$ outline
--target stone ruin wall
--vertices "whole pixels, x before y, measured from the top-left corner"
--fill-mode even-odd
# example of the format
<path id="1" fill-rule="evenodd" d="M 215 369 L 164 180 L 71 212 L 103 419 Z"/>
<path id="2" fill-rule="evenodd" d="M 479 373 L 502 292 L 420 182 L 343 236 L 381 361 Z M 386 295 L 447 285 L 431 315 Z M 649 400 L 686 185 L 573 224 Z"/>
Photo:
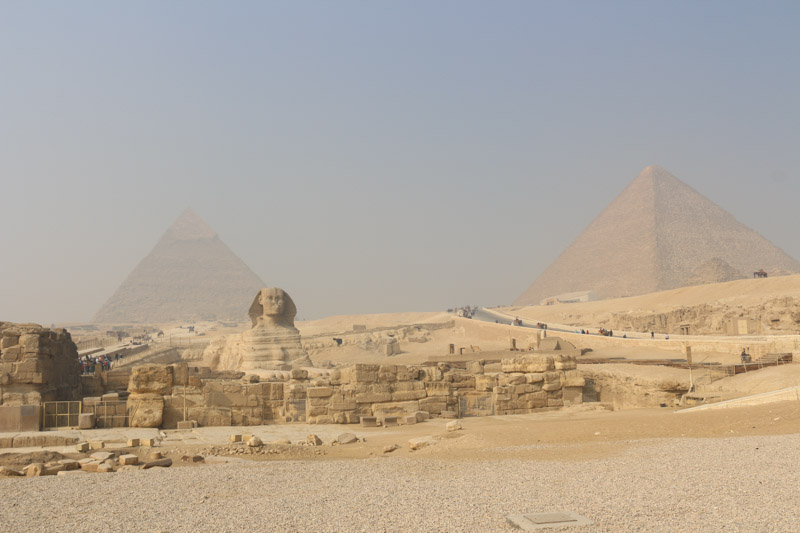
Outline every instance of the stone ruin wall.
<path id="1" fill-rule="evenodd" d="M 238 372 L 219 373 L 203 367 L 190 367 L 185 364 L 166 365 L 145 365 L 133 368 L 128 387 L 127 410 L 130 426 L 174 428 L 184 419 L 184 401 L 188 420 L 194 420 L 201 426 L 228 426 L 302 422 L 316 424 L 358 424 L 362 417 L 403 417 L 422 411 L 435 416 L 477 416 L 522 414 L 581 403 L 584 380 L 576 369 L 576 359 L 571 356 L 526 355 L 502 360 L 499 364 L 485 365 L 479 362 L 471 362 L 466 370 L 454 368 L 446 363 L 430 366 L 382 365 L 362 364 L 329 370 L 311 369 L 294 369 L 290 372 L 276 372 L 274 379 L 266 381 Z M 83 402 L 96 403 L 99 398 L 85 398 Z"/>
<path id="2" fill-rule="evenodd" d="M 76 346 L 72 341 L 70 334 L 64 329 L 51 330 L 35 324 L 19 324 L 0 322 L 0 406 L 39 405 L 45 401 L 80 400 L 80 368 Z"/>

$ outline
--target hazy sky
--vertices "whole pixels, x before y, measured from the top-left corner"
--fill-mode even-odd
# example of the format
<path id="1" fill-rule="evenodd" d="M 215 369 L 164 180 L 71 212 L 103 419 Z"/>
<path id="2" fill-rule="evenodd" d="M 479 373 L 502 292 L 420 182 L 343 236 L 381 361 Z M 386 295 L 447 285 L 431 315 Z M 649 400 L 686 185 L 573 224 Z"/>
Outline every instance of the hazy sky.
<path id="1" fill-rule="evenodd" d="M 299 308 L 298 319 L 337 314 L 440 309 L 470 303 L 490 305 L 512 302 L 647 164 L 659 164 L 794 256 L 800 259 L 800 31 L 800 2 L 491 1 L 317 2 L 31 2 L 0 0 L 0 321 L 88 321 L 185 207 L 192 206 L 266 283 L 287 289 Z"/>

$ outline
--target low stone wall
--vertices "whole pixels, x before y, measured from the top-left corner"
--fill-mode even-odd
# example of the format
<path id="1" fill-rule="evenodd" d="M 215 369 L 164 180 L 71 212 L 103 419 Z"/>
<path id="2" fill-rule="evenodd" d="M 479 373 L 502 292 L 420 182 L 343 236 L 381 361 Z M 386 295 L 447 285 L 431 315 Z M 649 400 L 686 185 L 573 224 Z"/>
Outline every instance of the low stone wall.
<path id="1" fill-rule="evenodd" d="M 295 369 L 290 372 L 275 372 L 268 381 L 260 380 L 255 376 L 227 375 L 201 367 L 188 367 L 185 363 L 173 365 L 146 365 L 133 368 L 129 384 L 127 408 L 131 426 L 175 428 L 184 418 L 197 421 L 200 426 L 253 425 L 300 422 L 322 424 L 331 423 L 348 424 L 357 423 L 364 417 L 402 417 L 422 411 L 430 414 L 456 417 L 519 414 L 581 403 L 584 380 L 576 369 L 575 358 L 570 356 L 521 355 L 490 367 L 478 362 L 469 363 L 467 370 L 455 369 L 445 362 L 434 366 L 379 365 L 359 364 L 349 367 L 330 369 Z"/>

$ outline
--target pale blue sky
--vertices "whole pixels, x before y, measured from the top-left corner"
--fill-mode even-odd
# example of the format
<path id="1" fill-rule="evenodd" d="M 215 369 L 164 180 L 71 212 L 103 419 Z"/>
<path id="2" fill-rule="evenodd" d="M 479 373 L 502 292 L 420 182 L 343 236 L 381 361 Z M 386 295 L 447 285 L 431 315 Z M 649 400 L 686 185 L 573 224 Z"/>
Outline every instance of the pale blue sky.
<path id="1" fill-rule="evenodd" d="M 301 319 L 337 314 L 443 309 L 454 305 L 511 303 L 646 165 L 659 164 L 799 259 L 800 137 L 800 2 L 488 2 L 38 2 L 0 1 L 0 321 L 87 321 L 186 206 L 192 206 L 266 283 L 285 288 L 297 303 Z"/>

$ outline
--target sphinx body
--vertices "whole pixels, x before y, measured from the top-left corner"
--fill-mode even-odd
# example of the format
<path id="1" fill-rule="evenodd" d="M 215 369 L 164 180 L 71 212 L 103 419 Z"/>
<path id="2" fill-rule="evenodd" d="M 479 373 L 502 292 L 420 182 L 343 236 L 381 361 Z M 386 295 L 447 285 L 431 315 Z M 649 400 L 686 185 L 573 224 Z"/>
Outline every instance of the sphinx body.
<path id="1" fill-rule="evenodd" d="M 285 370 L 295 366 L 313 366 L 301 344 L 300 334 L 293 324 L 297 309 L 292 300 L 286 292 L 278 288 L 263 288 L 256 296 L 249 310 L 252 328 L 242 334 L 230 336 L 222 343 L 211 343 L 204 354 L 204 358 L 211 367 L 220 370 L 239 370 L 258 375 L 262 371 Z"/>

